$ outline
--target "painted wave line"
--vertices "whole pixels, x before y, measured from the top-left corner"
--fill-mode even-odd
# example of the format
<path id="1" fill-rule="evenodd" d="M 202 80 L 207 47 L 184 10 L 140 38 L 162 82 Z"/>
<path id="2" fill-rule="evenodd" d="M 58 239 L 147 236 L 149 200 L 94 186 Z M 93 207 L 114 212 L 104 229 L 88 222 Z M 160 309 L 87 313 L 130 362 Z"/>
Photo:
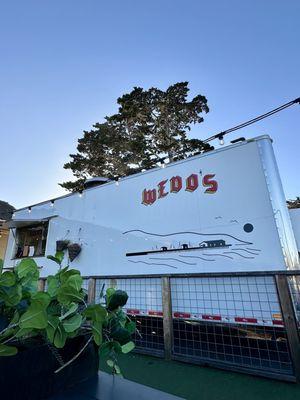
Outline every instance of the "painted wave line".
<path id="1" fill-rule="evenodd" d="M 206 259 L 199 256 L 187 256 L 179 255 L 179 257 L 188 258 L 196 258 L 206 261 L 216 261 L 213 259 Z"/>
<path id="2" fill-rule="evenodd" d="M 178 267 L 175 267 L 168 264 L 158 263 L 150 263 L 143 261 L 138 261 L 128 260 L 129 262 L 134 263 L 141 263 L 149 265 L 151 265 L 166 266 L 174 269 L 178 269 Z"/>
<path id="3" fill-rule="evenodd" d="M 242 251 L 246 252 L 250 254 L 256 255 L 260 255 L 258 253 L 250 251 L 245 249 L 241 249 L 235 248 L 234 250 Z"/>
<path id="4" fill-rule="evenodd" d="M 149 257 L 149 259 L 156 260 L 172 260 L 183 263 L 189 265 L 196 265 L 196 263 L 190 263 L 180 260 L 179 260 L 175 258 L 163 258 L 165 257 L 159 258 Z"/>
<path id="5" fill-rule="evenodd" d="M 144 234 L 148 235 L 161 237 L 172 236 L 183 234 L 192 234 L 200 236 L 224 236 L 229 237 L 242 243 L 250 245 L 254 243 L 239 239 L 232 235 L 223 233 L 207 233 L 207 234 L 195 232 L 188 231 L 171 233 L 167 234 L 159 234 L 143 231 L 144 230 L 134 229 L 136 230 L 131 230 L 123 232 L 123 234 L 126 234 L 136 232 L 144 233 Z"/>
<path id="6" fill-rule="evenodd" d="M 203 252 L 203 255 L 208 256 L 219 256 L 228 258 L 233 259 L 233 257 L 221 254 L 204 254 Z"/>
<path id="7" fill-rule="evenodd" d="M 253 259 L 256 257 L 248 257 L 243 255 L 236 252 L 224 252 L 224 254 L 236 254 L 244 258 L 249 259 Z"/>

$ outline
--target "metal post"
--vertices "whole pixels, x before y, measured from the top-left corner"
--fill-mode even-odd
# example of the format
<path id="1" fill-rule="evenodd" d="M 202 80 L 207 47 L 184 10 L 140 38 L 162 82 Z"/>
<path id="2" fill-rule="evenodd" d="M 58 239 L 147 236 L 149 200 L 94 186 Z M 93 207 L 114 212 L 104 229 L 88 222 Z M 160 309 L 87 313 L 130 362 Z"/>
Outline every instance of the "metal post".
<path id="1" fill-rule="evenodd" d="M 165 358 L 169 361 L 172 357 L 173 331 L 172 316 L 171 294 L 170 278 L 168 277 L 161 277 L 162 287 L 162 295 L 163 315 L 163 319 L 164 341 L 164 346 Z"/>
<path id="2" fill-rule="evenodd" d="M 287 334 L 290 352 L 294 368 L 295 376 L 298 382 L 300 380 L 300 341 L 299 337 L 297 320 L 295 314 L 293 304 L 287 279 L 287 276 L 283 275 L 276 275 L 275 277 L 281 310 L 284 323 Z"/>
<path id="3" fill-rule="evenodd" d="M 45 280 L 44 278 L 40 278 L 38 281 L 38 291 L 44 291 L 45 289 Z"/>
<path id="4" fill-rule="evenodd" d="M 95 301 L 96 283 L 96 279 L 94 278 L 90 278 L 88 282 L 88 303 L 94 303 Z"/>

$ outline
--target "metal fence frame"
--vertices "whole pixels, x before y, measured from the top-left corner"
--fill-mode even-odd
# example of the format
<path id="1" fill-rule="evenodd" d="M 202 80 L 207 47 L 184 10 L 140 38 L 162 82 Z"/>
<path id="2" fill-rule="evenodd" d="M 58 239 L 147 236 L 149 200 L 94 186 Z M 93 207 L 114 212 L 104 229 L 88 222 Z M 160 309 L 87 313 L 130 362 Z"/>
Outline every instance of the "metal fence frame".
<path id="1" fill-rule="evenodd" d="M 300 280 L 300 271 L 259 271 L 257 272 L 215 273 L 181 274 L 150 275 L 122 276 L 94 276 L 84 277 L 86 287 L 88 292 L 88 302 L 93 303 L 96 299 L 96 294 L 97 280 L 109 282 L 109 286 L 116 286 L 118 280 L 152 278 L 159 278 L 161 283 L 162 309 L 162 313 L 158 315 L 153 314 L 153 317 L 161 318 L 163 329 L 163 351 L 159 350 L 139 347 L 135 351 L 146 354 L 149 354 L 167 359 L 208 366 L 239 372 L 281 380 L 296 382 L 300 382 L 300 344 L 299 331 L 300 323 L 295 312 L 295 305 L 293 299 L 294 295 L 290 280 L 293 277 Z M 174 354 L 173 347 L 173 343 L 174 329 L 173 325 L 174 315 L 172 309 L 171 282 L 171 278 L 189 278 L 193 277 L 198 278 L 235 277 L 267 277 L 273 277 L 276 287 L 278 299 L 280 306 L 283 324 L 285 331 L 287 342 L 293 373 L 288 375 L 261 369 L 250 368 L 223 362 L 218 360 L 204 360 L 182 355 Z M 43 281 L 39 286 L 42 291 L 44 287 Z M 300 283 L 297 294 L 300 298 Z M 151 319 L 151 314 L 144 316 Z"/>

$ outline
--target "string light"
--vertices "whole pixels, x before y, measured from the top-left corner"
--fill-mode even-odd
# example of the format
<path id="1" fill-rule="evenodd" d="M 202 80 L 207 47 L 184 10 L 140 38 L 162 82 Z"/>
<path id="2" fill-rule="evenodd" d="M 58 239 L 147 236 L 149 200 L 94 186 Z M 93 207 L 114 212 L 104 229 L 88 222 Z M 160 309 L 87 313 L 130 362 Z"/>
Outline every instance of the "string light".
<path id="1" fill-rule="evenodd" d="M 224 137 L 222 134 L 218 136 L 219 142 L 222 147 L 224 144 Z"/>
<path id="2" fill-rule="evenodd" d="M 54 200 L 50 200 L 52 201 L 49 203 L 51 203 L 51 207 L 55 206 L 54 205 Z"/>
<path id="3" fill-rule="evenodd" d="M 81 190 L 79 190 L 79 197 L 81 198 L 83 195 L 83 191 Z"/>
<path id="4" fill-rule="evenodd" d="M 117 178 L 115 182 L 116 186 L 119 186 L 119 179 Z"/>
<path id="5" fill-rule="evenodd" d="M 31 213 L 31 207 L 32 206 L 28 207 L 28 213 Z"/>

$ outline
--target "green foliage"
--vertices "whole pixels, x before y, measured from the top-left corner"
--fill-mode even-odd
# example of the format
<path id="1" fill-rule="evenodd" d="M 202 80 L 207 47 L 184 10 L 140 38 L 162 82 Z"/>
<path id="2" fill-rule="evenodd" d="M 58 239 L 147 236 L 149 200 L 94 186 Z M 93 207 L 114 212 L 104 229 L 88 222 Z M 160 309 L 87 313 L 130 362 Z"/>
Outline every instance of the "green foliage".
<path id="1" fill-rule="evenodd" d="M 73 182 L 65 182 L 60 185 L 68 190 L 77 190 L 82 189 L 83 183 L 87 178 L 95 176 L 104 176 L 110 178 L 129 175 L 145 169 L 161 166 L 161 159 L 166 157 L 170 161 L 183 159 L 189 156 L 213 149 L 198 139 L 190 139 L 186 136 L 193 124 L 201 123 L 203 119 L 202 114 L 209 111 L 206 98 L 200 94 L 189 100 L 188 97 L 188 82 L 180 82 L 170 86 L 166 91 L 153 87 L 147 90 L 136 86 L 130 93 L 125 94 L 117 100 L 119 107 L 118 113 L 105 118 L 105 123 L 96 123 L 91 131 L 84 131 L 83 137 L 78 140 L 77 154 L 70 154 L 71 161 L 65 164 L 64 168 L 71 169 L 77 181 Z"/>
<path id="2" fill-rule="evenodd" d="M 297 196 L 296 199 L 288 200 L 287 201 L 287 206 L 289 209 L 293 209 L 300 208 L 300 197 Z"/>
<path id="3" fill-rule="evenodd" d="M 17 348 L 12 346 L 8 346 L 3 344 L 0 344 L 0 356 L 11 356 L 17 354 Z"/>
<path id="4" fill-rule="evenodd" d="M 89 335 L 90 339 L 98 346 L 100 356 L 113 360 L 112 368 L 115 373 L 120 373 L 116 361 L 116 354 L 129 352 L 134 347 L 131 336 L 135 329 L 135 325 L 122 310 L 128 298 L 126 292 L 113 289 L 108 289 L 105 296 L 106 300 L 105 304 L 85 304 L 85 292 L 82 288 L 83 281 L 80 272 L 67 266 L 62 269 L 63 257 L 63 252 L 59 252 L 53 257 L 47 257 L 59 265 L 58 273 L 47 277 L 47 289 L 43 292 L 37 291 L 39 276 L 39 268 L 32 258 L 23 259 L 13 270 L 0 273 L 0 315 L 8 319 L 7 326 L 0 331 L 0 356 L 8 356 L 15 355 L 18 350 L 18 340 L 25 340 L 31 337 L 36 337 L 42 342 L 48 343 L 59 349 L 65 346 L 66 342 L 75 336 L 81 334 Z"/>
<path id="5" fill-rule="evenodd" d="M 110 295 L 107 301 L 109 311 L 113 311 L 119 308 L 119 307 L 123 307 L 127 302 L 128 298 L 128 296 L 126 292 L 121 290 L 116 290 Z"/>

